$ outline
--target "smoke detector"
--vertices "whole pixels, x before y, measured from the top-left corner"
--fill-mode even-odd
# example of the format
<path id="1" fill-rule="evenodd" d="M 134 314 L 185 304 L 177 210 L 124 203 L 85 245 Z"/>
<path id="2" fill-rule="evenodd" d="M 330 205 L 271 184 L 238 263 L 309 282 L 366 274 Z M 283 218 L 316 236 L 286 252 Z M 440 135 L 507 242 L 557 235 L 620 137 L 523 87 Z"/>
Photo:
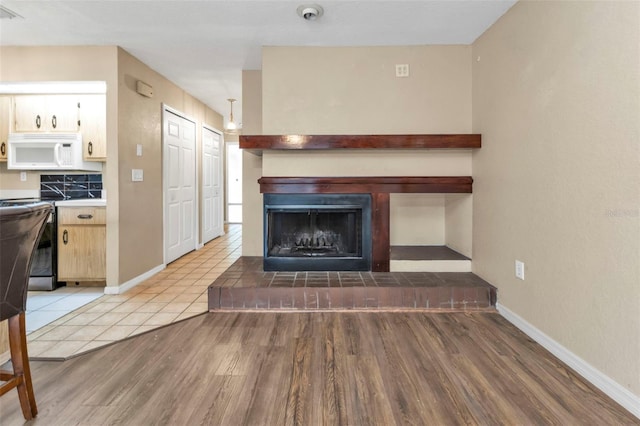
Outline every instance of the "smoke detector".
<path id="1" fill-rule="evenodd" d="M 313 21 L 323 15 L 323 8 L 315 3 L 311 5 L 302 5 L 297 8 L 297 12 L 299 16 L 308 21 Z"/>

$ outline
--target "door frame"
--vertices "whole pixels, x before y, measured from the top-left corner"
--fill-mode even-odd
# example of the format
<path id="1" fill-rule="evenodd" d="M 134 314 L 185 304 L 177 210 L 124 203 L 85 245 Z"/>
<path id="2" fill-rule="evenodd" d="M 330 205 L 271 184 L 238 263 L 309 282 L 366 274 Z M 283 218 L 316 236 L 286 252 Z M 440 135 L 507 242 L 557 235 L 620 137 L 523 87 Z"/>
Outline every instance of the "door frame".
<path id="1" fill-rule="evenodd" d="M 239 145 L 239 141 L 231 141 L 225 143 L 224 157 L 225 165 L 224 175 L 225 189 L 224 210 L 225 223 L 241 223 L 243 222 L 230 222 L 228 212 L 229 214 L 229 204 L 238 205 L 237 203 L 229 203 L 229 183 L 227 171 L 228 167 L 228 149 L 229 145 Z M 240 162 L 242 165 L 242 152 L 243 151 L 239 150 L 241 158 L 240 157 Z M 239 205 L 243 206 L 243 201 Z"/>
<path id="2" fill-rule="evenodd" d="M 165 114 L 169 112 L 193 123 L 195 136 L 194 141 L 195 146 L 194 151 L 195 151 L 193 168 L 195 189 L 194 200 L 196 206 L 200 205 L 199 194 L 200 183 L 197 171 L 198 159 L 199 145 L 197 120 L 162 102 L 161 118 L 162 128 L 161 134 L 162 144 L 162 201 L 163 223 L 162 237 L 163 245 L 163 264 L 167 266 L 167 252 L 168 250 L 166 242 L 167 224 L 167 202 L 168 178 L 167 180 L 168 164 L 167 145 L 165 127 Z M 200 215 L 199 208 L 194 208 L 193 231 L 195 236 L 194 247 L 194 251 L 199 248 L 200 236 L 199 238 L 200 228 L 199 223 Z"/>
<path id="3" fill-rule="evenodd" d="M 219 150 L 220 162 L 219 178 L 220 188 L 222 192 L 221 197 L 222 211 L 220 212 L 222 220 L 222 229 L 220 234 L 212 239 L 214 239 L 225 234 L 224 228 L 225 218 L 225 206 L 226 194 L 225 181 L 224 179 L 226 171 L 226 165 L 223 157 L 226 151 L 226 146 L 223 132 L 212 126 L 206 124 L 202 124 L 201 131 L 200 158 L 203 159 L 204 149 L 204 139 L 203 132 L 206 130 L 216 133 L 220 136 L 220 143 Z M 204 210 L 204 199 L 200 206 L 199 213 L 200 211 L 200 222 L 204 217 L 203 208 Z M 200 241 L 199 248 L 203 247 L 205 243 L 203 235 L 200 235 Z M 200 171 L 202 176 L 204 172 L 204 167 L 202 161 Z M 198 190 L 200 194 L 203 190 L 202 184 L 200 184 Z M 202 232 L 204 230 L 201 229 L 198 231 Z"/>

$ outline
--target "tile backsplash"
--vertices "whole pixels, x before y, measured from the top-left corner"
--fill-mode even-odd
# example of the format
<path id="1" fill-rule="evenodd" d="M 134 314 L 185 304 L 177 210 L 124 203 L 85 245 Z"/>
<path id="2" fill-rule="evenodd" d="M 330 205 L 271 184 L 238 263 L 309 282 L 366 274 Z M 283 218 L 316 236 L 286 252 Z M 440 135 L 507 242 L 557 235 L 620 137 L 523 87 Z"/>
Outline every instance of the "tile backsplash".
<path id="1" fill-rule="evenodd" d="M 44 174 L 40 176 L 40 198 L 44 200 L 65 200 L 74 199 L 101 198 L 101 194 L 103 187 L 102 178 L 102 174 Z"/>

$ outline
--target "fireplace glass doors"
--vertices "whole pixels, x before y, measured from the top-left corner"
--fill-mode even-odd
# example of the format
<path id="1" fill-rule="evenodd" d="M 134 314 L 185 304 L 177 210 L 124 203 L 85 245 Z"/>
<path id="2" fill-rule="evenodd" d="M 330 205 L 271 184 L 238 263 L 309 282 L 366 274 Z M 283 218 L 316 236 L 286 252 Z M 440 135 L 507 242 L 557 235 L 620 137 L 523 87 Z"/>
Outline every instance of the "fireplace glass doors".
<path id="1" fill-rule="evenodd" d="M 264 249 L 264 270 L 269 271 L 344 271 L 371 270 L 371 199 L 368 194 L 264 194 L 265 224 Z"/>

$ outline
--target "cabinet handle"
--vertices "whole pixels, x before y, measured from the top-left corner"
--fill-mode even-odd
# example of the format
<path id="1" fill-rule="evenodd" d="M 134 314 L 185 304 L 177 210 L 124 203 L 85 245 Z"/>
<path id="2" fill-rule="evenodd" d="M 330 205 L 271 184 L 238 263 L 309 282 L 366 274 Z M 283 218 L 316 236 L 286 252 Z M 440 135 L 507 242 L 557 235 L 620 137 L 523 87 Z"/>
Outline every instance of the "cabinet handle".
<path id="1" fill-rule="evenodd" d="M 88 154 L 91 155 L 92 155 L 93 151 L 93 145 L 91 141 L 88 144 Z"/>
<path id="2" fill-rule="evenodd" d="M 57 119 L 56 115 L 53 115 L 52 118 L 52 127 L 55 129 L 57 126 Z"/>
<path id="3" fill-rule="evenodd" d="M 6 154 L 6 143 L 4 142 L 2 142 L 0 146 L 0 155 L 5 156 Z"/>
<path id="4" fill-rule="evenodd" d="M 68 243 L 68 232 L 69 231 L 65 230 L 63 232 L 63 244 L 67 245 Z"/>
<path id="5" fill-rule="evenodd" d="M 36 126 L 39 130 L 41 126 L 41 119 L 40 115 L 37 115 L 36 120 Z"/>
<path id="6" fill-rule="evenodd" d="M 92 219 L 93 217 L 93 215 L 89 214 L 81 214 L 76 217 L 79 219 Z"/>

